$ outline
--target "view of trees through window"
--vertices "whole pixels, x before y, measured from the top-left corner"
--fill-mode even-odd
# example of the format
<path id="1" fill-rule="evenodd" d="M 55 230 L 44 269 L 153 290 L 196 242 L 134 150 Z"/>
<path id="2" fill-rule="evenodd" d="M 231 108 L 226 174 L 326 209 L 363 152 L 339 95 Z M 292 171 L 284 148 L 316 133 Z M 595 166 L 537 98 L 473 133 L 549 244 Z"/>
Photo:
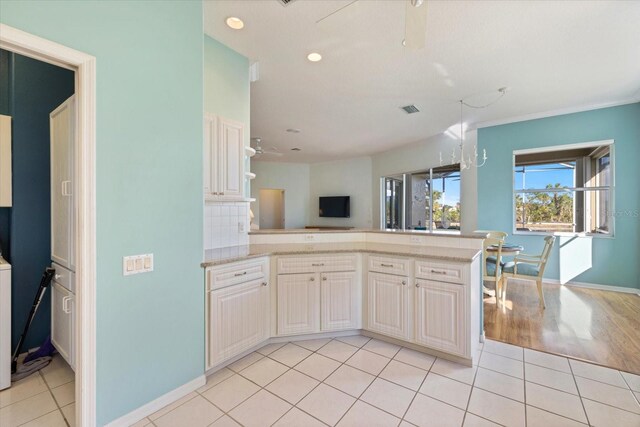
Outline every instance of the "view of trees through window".
<path id="1" fill-rule="evenodd" d="M 461 228 L 460 177 L 460 168 L 457 164 L 426 170 L 427 171 L 406 173 L 390 177 L 383 177 L 384 217 L 381 222 L 384 228 L 399 229 L 457 231 Z"/>
<path id="2" fill-rule="evenodd" d="M 519 231 L 562 232 L 582 232 L 598 234 L 610 234 L 611 186 L 611 154 L 610 145 L 601 146 L 569 148 L 561 151 L 539 152 L 515 155 L 514 186 L 515 229 Z"/>

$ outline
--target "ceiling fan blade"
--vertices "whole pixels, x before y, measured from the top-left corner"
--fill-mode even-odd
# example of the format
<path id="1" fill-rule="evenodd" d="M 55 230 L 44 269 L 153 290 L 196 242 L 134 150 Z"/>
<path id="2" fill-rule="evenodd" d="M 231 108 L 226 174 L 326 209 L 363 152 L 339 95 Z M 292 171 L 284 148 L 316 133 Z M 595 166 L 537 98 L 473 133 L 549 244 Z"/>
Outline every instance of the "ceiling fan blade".
<path id="1" fill-rule="evenodd" d="M 409 48 L 418 49 L 424 48 L 426 36 L 427 12 L 427 1 L 406 0 L 405 36 L 404 45 Z"/>
<path id="2" fill-rule="evenodd" d="M 269 150 L 265 150 L 264 149 L 263 154 L 267 155 L 271 155 L 279 157 L 283 156 L 283 153 L 278 152 Z"/>

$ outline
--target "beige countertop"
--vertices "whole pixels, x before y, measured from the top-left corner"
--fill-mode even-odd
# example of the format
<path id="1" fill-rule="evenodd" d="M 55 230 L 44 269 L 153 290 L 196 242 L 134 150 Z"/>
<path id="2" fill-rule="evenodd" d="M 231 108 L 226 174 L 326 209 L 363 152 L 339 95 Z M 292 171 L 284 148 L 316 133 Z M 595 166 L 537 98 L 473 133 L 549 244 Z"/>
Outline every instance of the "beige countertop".
<path id="1" fill-rule="evenodd" d="M 438 231 L 434 232 L 418 230 L 372 229 L 338 229 L 334 230 L 328 229 L 319 229 L 312 228 L 308 229 L 267 229 L 253 230 L 248 233 L 251 235 L 288 234 L 309 234 L 314 233 L 325 234 L 338 233 L 379 233 L 384 234 L 417 235 L 444 237 L 465 238 L 484 239 L 487 234 L 479 233 L 460 233 L 453 231 Z"/>
<path id="2" fill-rule="evenodd" d="M 355 253 L 353 252 L 432 259 L 442 261 L 465 262 L 471 262 L 480 255 L 481 250 L 415 245 L 406 245 L 363 242 L 354 243 L 349 242 L 327 243 L 261 244 L 205 250 L 205 260 L 200 266 L 207 267 L 264 256 L 285 255 L 328 254 L 337 253 Z"/>

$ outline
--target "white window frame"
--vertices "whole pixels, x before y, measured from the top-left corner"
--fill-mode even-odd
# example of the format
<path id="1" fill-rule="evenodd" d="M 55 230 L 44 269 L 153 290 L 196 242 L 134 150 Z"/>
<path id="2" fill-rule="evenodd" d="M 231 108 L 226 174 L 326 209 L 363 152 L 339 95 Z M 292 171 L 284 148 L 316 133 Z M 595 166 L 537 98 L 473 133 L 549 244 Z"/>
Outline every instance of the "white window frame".
<path id="1" fill-rule="evenodd" d="M 512 154 L 511 174 L 512 176 L 512 192 L 511 197 L 512 209 L 511 222 L 513 235 L 536 235 L 536 236 L 552 234 L 558 236 L 586 236 L 598 238 L 614 238 L 615 234 L 615 206 L 615 150 L 614 139 L 604 140 L 576 143 L 555 146 L 526 149 L 514 150 Z M 515 175 L 514 171 L 516 166 L 516 156 L 521 155 L 543 153 L 558 151 L 562 151 L 574 149 L 596 148 L 608 145 L 610 154 L 611 176 L 611 184 L 607 187 L 610 191 L 610 232 L 607 234 L 580 232 L 555 232 L 533 231 L 518 231 L 516 225 L 516 194 L 521 194 L 526 191 L 516 189 Z M 568 190 L 596 190 L 600 187 L 575 187 L 555 190 L 551 188 L 549 192 L 560 192 Z"/>

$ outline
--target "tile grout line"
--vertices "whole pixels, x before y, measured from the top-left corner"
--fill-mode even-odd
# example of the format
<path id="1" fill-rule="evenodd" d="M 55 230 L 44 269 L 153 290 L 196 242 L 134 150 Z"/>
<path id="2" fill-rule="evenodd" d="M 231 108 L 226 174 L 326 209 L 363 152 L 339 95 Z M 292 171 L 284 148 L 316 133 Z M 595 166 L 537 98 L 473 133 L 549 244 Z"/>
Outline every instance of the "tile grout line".
<path id="1" fill-rule="evenodd" d="M 526 374 L 526 363 L 524 360 L 524 349 L 522 349 L 523 355 L 523 362 L 522 366 L 523 374 L 524 398 L 524 405 L 525 427 L 529 426 L 528 425 L 527 406 L 527 388 L 526 383 L 527 385 Z"/>
<path id="2" fill-rule="evenodd" d="M 360 395 L 359 397 L 355 398 L 355 400 L 339 419 L 335 425 L 339 424 L 340 422 L 353 407 L 358 401 L 361 401 L 387 413 L 390 413 L 380 408 L 360 399 L 362 397 L 375 381 L 375 380 L 379 378 L 379 374 L 383 372 L 397 354 L 402 348 L 401 346 L 388 361 L 378 374 L 374 376 L 374 378 L 371 382 Z M 369 350 L 364 349 L 365 344 L 348 359 L 342 364 L 345 365 L 347 361 L 351 359 L 359 350 L 367 351 Z M 372 352 L 370 353 L 376 354 L 380 356 L 385 357 L 376 353 Z M 397 418 L 397 415 L 389 414 Z M 402 418 L 400 418 L 400 423 L 402 422 Z M 367 342 L 367 343 L 371 342 L 371 339 Z M 357 368 L 347 365 L 355 369 Z M 329 384 L 326 385 L 330 386 Z M 344 393 L 347 394 L 349 393 Z"/>
<path id="3" fill-rule="evenodd" d="M 572 375 L 578 394 L 579 399 L 584 412 L 587 423 L 590 427 L 592 425 L 589 419 L 583 399 L 581 395 L 580 389 L 577 382 L 576 377 L 573 371 L 573 367 L 569 361 L 569 365 Z"/>
<path id="4" fill-rule="evenodd" d="M 63 414 L 62 409 L 58 403 L 58 402 L 54 395 L 51 387 L 46 379 L 44 374 L 39 370 L 37 371 L 38 375 L 40 375 L 47 388 L 47 390 L 51 396 L 56 406 L 67 426 L 68 427 L 72 426 L 71 425 L 64 413 Z M 75 380 L 75 372 L 74 374 L 74 382 Z M 62 384 L 59 386 L 67 384 L 66 382 L 65 384 Z M 72 403 L 75 403 L 75 398 L 74 396 L 74 402 Z"/>
<path id="5" fill-rule="evenodd" d="M 472 394 L 475 388 L 476 388 L 475 383 L 478 373 L 479 367 L 481 366 L 477 365 L 473 380 L 471 386 L 471 388 L 463 421 L 463 426 L 467 415 L 469 413 L 480 418 L 504 427 L 504 425 L 495 421 L 476 414 L 469 411 L 469 406 Z M 498 396 L 502 396 L 495 393 L 491 392 L 478 387 L 478 389 Z M 482 349 L 481 353 L 484 353 L 484 344 Z M 526 425 L 526 413 L 525 415 L 525 427 Z"/>

